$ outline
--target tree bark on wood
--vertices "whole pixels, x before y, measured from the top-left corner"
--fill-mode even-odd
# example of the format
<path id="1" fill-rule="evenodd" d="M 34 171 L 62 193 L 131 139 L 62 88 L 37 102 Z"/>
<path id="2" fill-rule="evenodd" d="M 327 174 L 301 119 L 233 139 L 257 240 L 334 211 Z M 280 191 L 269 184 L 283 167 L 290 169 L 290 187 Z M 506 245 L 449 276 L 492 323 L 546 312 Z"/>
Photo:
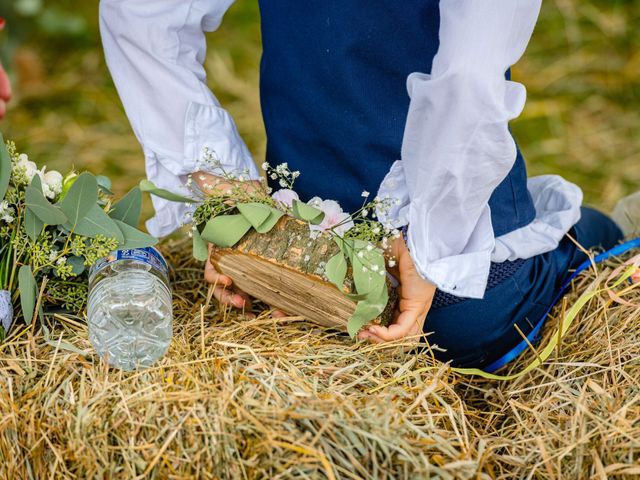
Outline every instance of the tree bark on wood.
<path id="1" fill-rule="evenodd" d="M 342 292 L 324 278 L 324 268 L 328 260 L 341 250 L 329 235 L 321 235 L 314 239 L 310 238 L 308 224 L 285 215 L 270 233 L 260 234 L 252 229 L 234 248 L 212 249 L 211 262 L 218 271 L 230 277 L 236 286 L 253 297 L 290 314 L 304 316 L 307 320 L 323 325 L 346 330 L 347 321 L 354 311 L 357 304 L 343 294 L 352 292 L 353 284 L 350 268 Z M 387 282 L 390 300 L 384 312 L 372 322 L 387 325 L 392 321 L 397 298 L 396 290 Z"/>

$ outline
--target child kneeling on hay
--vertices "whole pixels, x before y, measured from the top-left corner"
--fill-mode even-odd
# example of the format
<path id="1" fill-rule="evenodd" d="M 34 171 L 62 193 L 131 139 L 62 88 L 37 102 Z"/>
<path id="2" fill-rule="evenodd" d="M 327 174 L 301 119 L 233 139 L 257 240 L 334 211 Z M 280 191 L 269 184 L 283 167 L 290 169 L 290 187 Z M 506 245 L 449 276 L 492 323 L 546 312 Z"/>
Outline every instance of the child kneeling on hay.
<path id="1" fill-rule="evenodd" d="M 558 176 L 527 177 L 524 159 L 509 131 L 508 122 L 519 115 L 525 105 L 525 87 L 510 80 L 509 69 L 524 53 L 537 20 L 542 0 L 373 0 L 260 0 L 262 28 L 261 101 L 268 142 L 267 161 L 272 165 L 285 163 L 302 174 L 296 186 L 302 200 L 316 196 L 338 200 L 347 212 L 359 208 L 360 191 L 379 191 L 378 196 L 396 198 L 396 207 L 383 218 L 395 228 L 405 227 L 407 234 L 393 245 L 401 297 L 398 316 L 390 327 L 372 326 L 360 333 L 360 338 L 379 343 L 431 331 L 429 341 L 445 350 L 436 355 L 458 366 L 484 367 L 514 348 L 546 311 L 569 271 L 586 258 L 574 240 L 586 248 L 611 247 L 624 237 L 619 227 L 606 215 L 582 206 L 582 190 Z M 200 187 L 212 193 L 227 188 L 197 163 L 205 148 L 215 151 L 226 171 L 248 171 L 253 180 L 260 174 L 234 123 L 206 85 L 203 63 L 206 49 L 205 32 L 216 30 L 232 0 L 101 0 L 101 28 L 107 61 L 131 122 L 144 149 L 148 175 L 159 187 L 179 192 L 187 175 L 196 172 Z M 180 226 L 183 206 L 154 197 L 157 216 L 147 224 L 152 234 L 163 236 Z M 231 280 L 207 265 L 206 280 L 217 283 L 215 295 L 223 303 L 250 308 L 250 299 L 242 292 L 230 290 Z"/>

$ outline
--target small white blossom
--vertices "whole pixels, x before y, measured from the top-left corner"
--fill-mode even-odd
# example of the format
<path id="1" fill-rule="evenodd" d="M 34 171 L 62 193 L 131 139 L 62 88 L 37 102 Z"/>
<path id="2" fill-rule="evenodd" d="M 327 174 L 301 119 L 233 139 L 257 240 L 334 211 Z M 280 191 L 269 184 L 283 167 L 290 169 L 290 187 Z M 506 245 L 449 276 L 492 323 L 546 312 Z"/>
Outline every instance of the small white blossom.
<path id="1" fill-rule="evenodd" d="M 43 190 L 48 198 L 53 199 L 62 192 L 63 184 L 63 178 L 62 174 L 54 170 L 52 170 L 45 173 L 43 177 Z"/>
<path id="2" fill-rule="evenodd" d="M 13 208 L 9 205 L 7 201 L 0 201 L 0 217 L 5 223 L 9 224 L 13 222 L 15 218 L 14 217 L 14 212 Z"/>
<path id="3" fill-rule="evenodd" d="M 281 179 L 280 179 L 279 183 L 280 187 L 285 188 L 288 186 L 287 182 L 285 180 Z"/>
<path id="4" fill-rule="evenodd" d="M 66 264 L 67 259 L 65 256 L 61 256 L 56 262 L 57 267 L 58 266 L 62 266 Z"/>
<path id="5" fill-rule="evenodd" d="M 270 176 L 270 177 L 272 180 L 276 180 L 278 177 L 279 176 L 275 173 L 272 173 Z"/>
<path id="6" fill-rule="evenodd" d="M 362 197 L 366 198 L 370 196 L 370 192 L 369 192 L 365 190 L 361 194 Z"/>
<path id="7" fill-rule="evenodd" d="M 388 261 L 388 266 L 392 268 L 396 266 L 396 261 L 393 259 L 392 259 Z"/>
<path id="8" fill-rule="evenodd" d="M 377 235 L 378 234 L 380 233 L 380 227 L 375 227 L 372 231 L 373 233 Z"/>
<path id="9" fill-rule="evenodd" d="M 262 168 L 263 170 L 267 170 L 269 168 L 269 164 L 268 162 L 264 162 L 263 164 L 262 162 Z"/>

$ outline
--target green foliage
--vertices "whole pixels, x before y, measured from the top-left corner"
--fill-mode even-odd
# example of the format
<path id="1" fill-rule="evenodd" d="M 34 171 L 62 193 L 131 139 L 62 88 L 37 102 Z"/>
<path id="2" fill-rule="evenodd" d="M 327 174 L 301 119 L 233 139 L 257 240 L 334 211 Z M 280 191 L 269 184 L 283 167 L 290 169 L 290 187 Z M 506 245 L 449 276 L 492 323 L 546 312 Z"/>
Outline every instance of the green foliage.
<path id="1" fill-rule="evenodd" d="M 249 221 L 252 226 L 257 229 L 269 218 L 271 211 L 268 206 L 258 203 L 239 203 L 237 207 L 240 213 L 245 219 Z"/>
<path id="2" fill-rule="evenodd" d="M 234 215 L 230 215 L 214 217 L 208 221 L 201 235 L 203 239 L 221 248 L 226 248 L 234 246 L 251 228 L 251 224 L 243 215 L 238 214 Z"/>
<path id="3" fill-rule="evenodd" d="M 320 224 L 323 220 L 325 215 L 322 211 L 312 206 L 298 200 L 294 200 L 292 208 L 294 218 L 316 225 Z"/>
<path id="4" fill-rule="evenodd" d="M 139 222 L 142 205 L 142 194 L 139 187 L 133 187 L 122 199 L 115 203 L 109 215 L 113 219 L 122 221 L 130 226 L 136 228 Z"/>
<path id="5" fill-rule="evenodd" d="M 342 291 L 348 268 L 346 259 L 344 254 L 341 252 L 332 257 L 327 263 L 325 270 L 325 275 L 338 289 Z"/>
<path id="6" fill-rule="evenodd" d="M 124 240 L 120 246 L 119 244 L 119 249 L 143 248 L 152 246 L 157 243 L 157 239 L 149 234 L 140 231 L 126 223 L 119 220 L 113 220 L 114 224 L 118 227 L 122 234 Z"/>
<path id="7" fill-rule="evenodd" d="M 92 174 L 86 172 L 78 176 L 66 195 L 60 202 L 59 206 L 68 218 L 68 230 L 74 230 L 78 224 L 96 205 L 98 198 L 98 187 L 96 179 Z"/>
<path id="8" fill-rule="evenodd" d="M 9 185 L 11 173 L 11 158 L 5 144 L 4 138 L 0 132 L 0 201 L 4 200 L 5 195 L 7 191 Z"/>
<path id="9" fill-rule="evenodd" d="M 67 175 L 67 192 L 61 175 L 49 176 L 48 183 L 42 180 L 47 178 L 26 155 L 17 153 L 15 145 L 8 143 L 5 149 L 9 162 L 10 175 L 4 201 L 0 205 L 0 289 L 6 289 L 14 294 L 18 291 L 25 321 L 30 322 L 34 316 L 38 284 L 45 285 L 40 312 L 42 316 L 50 304 L 61 302 L 81 309 L 86 298 L 87 267 L 119 248 L 139 248 L 154 245 L 158 240 L 127 223 L 137 224 L 141 207 L 141 191 L 136 188 L 115 205 L 109 216 L 106 210 L 111 203 L 110 192 L 111 182 L 105 177 L 95 177 L 89 173 Z M 72 296 L 68 299 L 59 296 L 63 291 Z"/>
<path id="10" fill-rule="evenodd" d="M 208 246 L 206 242 L 202 237 L 198 229 L 194 226 L 192 230 L 193 257 L 199 261 L 206 261 L 208 258 Z"/>
<path id="11" fill-rule="evenodd" d="M 32 321 L 36 304 L 37 293 L 36 292 L 36 282 L 31 267 L 27 265 L 24 265 L 20 268 L 18 276 L 21 305 L 23 315 L 25 322 L 29 325 Z"/>
<path id="12" fill-rule="evenodd" d="M 65 229 L 89 238 L 95 238 L 99 235 L 116 239 L 120 245 L 124 243 L 124 235 L 114 220 L 111 219 L 100 206 L 95 203 L 73 228 L 70 223 L 65 225 Z"/>
<path id="13" fill-rule="evenodd" d="M 142 192 L 149 193 L 163 199 L 168 200 L 173 202 L 184 203 L 193 203 L 193 199 L 188 198 L 180 195 L 175 194 L 164 189 L 156 187 L 151 181 L 145 179 L 140 182 L 139 187 Z"/>
<path id="14" fill-rule="evenodd" d="M 50 225 L 54 226 L 64 224 L 69 220 L 63 211 L 63 210 L 49 203 L 43 194 L 41 190 L 33 186 L 28 186 L 25 190 L 25 202 L 26 208 L 34 214 L 44 224 Z"/>

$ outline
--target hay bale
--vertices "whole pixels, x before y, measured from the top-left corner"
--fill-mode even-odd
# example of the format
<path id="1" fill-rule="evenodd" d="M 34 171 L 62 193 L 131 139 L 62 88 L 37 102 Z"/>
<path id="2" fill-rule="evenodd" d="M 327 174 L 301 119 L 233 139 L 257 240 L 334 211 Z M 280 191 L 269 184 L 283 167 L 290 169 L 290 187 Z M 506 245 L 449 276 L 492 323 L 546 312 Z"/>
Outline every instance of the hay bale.
<path id="1" fill-rule="evenodd" d="M 640 334 L 637 325 L 640 314 L 640 290 L 629 288 L 621 295 L 629 304 L 616 304 L 608 297 L 598 296 L 568 333 L 555 359 L 515 382 L 494 382 L 461 377 L 425 355 L 417 357 L 403 353 L 401 344 L 378 346 L 354 343 L 344 334 L 293 319 L 274 319 L 263 314 L 252 320 L 216 307 L 201 279 L 201 267 L 188 258 L 184 243 L 169 243 L 163 248 L 174 265 L 175 339 L 166 358 L 154 368 L 130 374 L 107 369 L 92 352 L 82 319 L 58 315 L 51 326 L 53 345 L 45 343 L 41 330 L 28 329 L 0 347 L 0 478 L 134 478 L 423 478 L 433 475 L 448 478 L 621 478 L 639 474 L 640 430 Z M 61 348 L 60 340 L 88 353 L 84 356 Z M 596 277 L 591 272 L 581 278 L 578 291 Z M 522 359 L 508 369 L 518 371 L 526 362 Z"/>

